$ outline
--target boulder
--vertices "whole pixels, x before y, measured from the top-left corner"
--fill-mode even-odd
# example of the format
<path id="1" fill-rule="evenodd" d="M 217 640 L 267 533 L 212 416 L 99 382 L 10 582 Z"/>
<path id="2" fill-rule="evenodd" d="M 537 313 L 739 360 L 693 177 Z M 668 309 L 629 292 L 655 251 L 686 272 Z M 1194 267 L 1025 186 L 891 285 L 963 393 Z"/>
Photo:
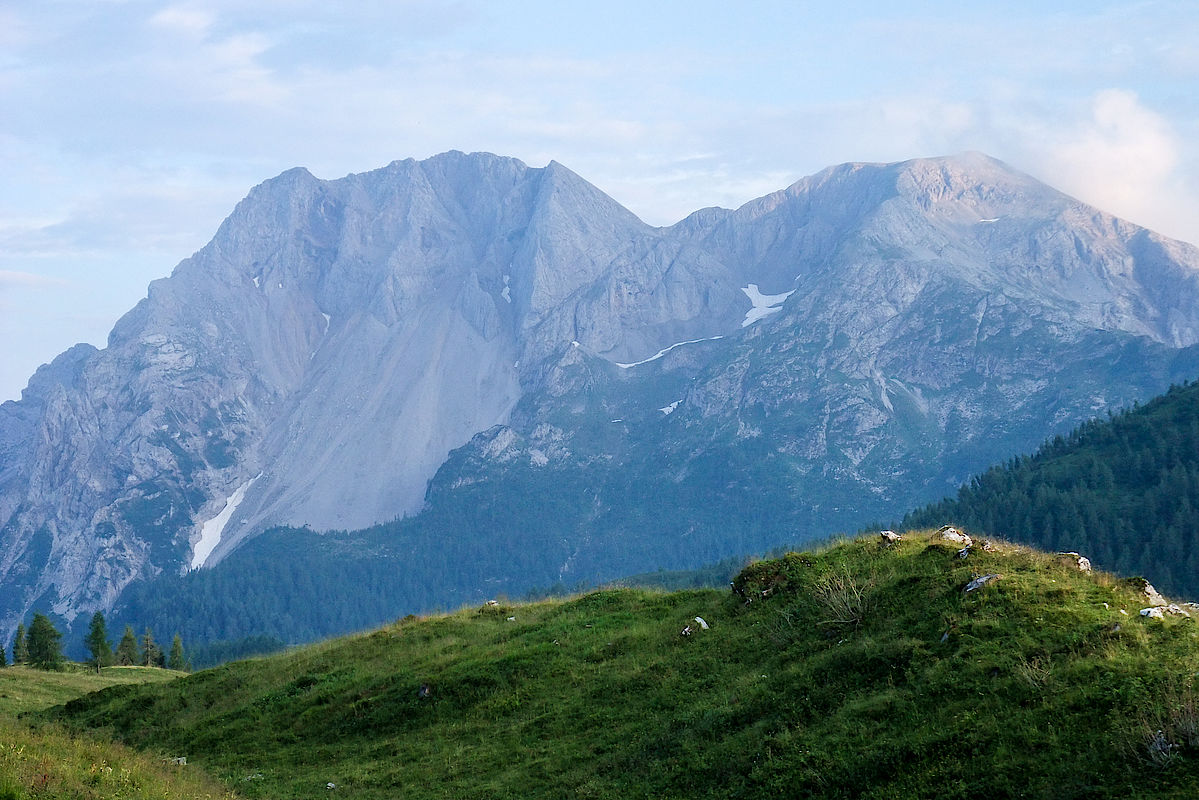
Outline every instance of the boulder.
<path id="1" fill-rule="evenodd" d="M 1067 559 L 1082 572 L 1092 572 L 1092 565 L 1088 558 L 1079 554 L 1080 553 L 1069 551 L 1071 552 L 1061 552 L 1057 554 L 1060 558 Z"/>
<path id="2" fill-rule="evenodd" d="M 889 530 L 880 531 L 880 537 L 884 546 L 892 546 L 900 541 L 902 537 L 893 531 Z"/>
<path id="3" fill-rule="evenodd" d="M 1150 606 L 1164 606 L 1168 604 L 1163 596 L 1144 578 L 1139 576 L 1127 579 L 1126 584 L 1142 594 L 1148 601 Z"/>
<path id="4" fill-rule="evenodd" d="M 936 538 L 940 540 L 955 543 L 964 547 L 969 547 L 972 543 L 971 538 L 953 527 L 948 525 L 942 527 L 937 531 Z"/>
<path id="5" fill-rule="evenodd" d="M 967 584 L 964 589 L 964 593 L 970 593 L 984 586 L 991 581 L 998 580 L 1001 576 L 998 574 L 988 574 L 982 576 L 976 577 Z"/>

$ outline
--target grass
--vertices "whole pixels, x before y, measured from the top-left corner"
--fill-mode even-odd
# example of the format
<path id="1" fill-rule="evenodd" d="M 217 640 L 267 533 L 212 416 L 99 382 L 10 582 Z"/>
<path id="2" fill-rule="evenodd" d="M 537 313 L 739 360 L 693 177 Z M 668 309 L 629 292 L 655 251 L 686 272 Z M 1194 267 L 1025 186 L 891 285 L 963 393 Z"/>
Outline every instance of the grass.
<path id="1" fill-rule="evenodd" d="M 126 746 L 69 733 L 54 725 L 30 726 L 7 717 L 0 717 L 0 800 L 34 800 L 38 798 L 52 798 L 66 800 L 101 800 L 105 798 L 125 798 L 143 800 L 233 800 L 237 795 L 191 766 L 169 764 L 155 755 L 137 752 Z"/>
<path id="2" fill-rule="evenodd" d="M 0 716 L 14 717 L 24 712 L 40 710 L 64 703 L 81 695 L 115 685 L 149 683 L 173 680 L 187 673 L 149 667 L 105 667 L 99 675 L 90 669 L 72 669 L 68 671 L 45 671 L 19 666 L 11 666 L 0 670 Z"/>
<path id="3" fill-rule="evenodd" d="M 158 756 L 185 755 L 244 796 L 285 799 L 337 794 L 358 798 L 753 798 L 765 796 L 850 798 L 1083 797 L 1194 797 L 1199 795 L 1199 727 L 1194 682 L 1199 663 L 1199 626 L 1191 619 L 1144 620 L 1134 588 L 1107 575 L 1083 574 L 1060 559 L 1008 544 L 987 553 L 977 546 L 965 560 L 926 531 L 888 549 L 867 538 L 751 565 L 737 578 L 738 594 L 707 589 L 665 593 L 620 589 L 520 606 L 494 605 L 426 619 L 407 618 L 377 631 L 265 658 L 231 664 L 163 684 L 109 688 L 42 715 L 76 729 L 109 733 Z M 962 589 L 977 574 L 1002 575 L 970 595 Z"/>
<path id="4" fill-rule="evenodd" d="M 33 800 L 37 798 L 61 798 L 75 800 L 102 800 L 106 798 L 135 798 L 141 800 L 231 800 L 236 794 L 192 767 L 165 762 L 161 756 L 138 752 L 127 746 L 66 730 L 55 724 L 35 723 L 18 715 L 60 705 L 86 693 L 113 686 L 139 685 L 173 680 L 185 673 L 142 667 L 109 667 L 100 674 L 82 668 L 52 673 L 13 665 L 0 670 L 0 800 Z"/>

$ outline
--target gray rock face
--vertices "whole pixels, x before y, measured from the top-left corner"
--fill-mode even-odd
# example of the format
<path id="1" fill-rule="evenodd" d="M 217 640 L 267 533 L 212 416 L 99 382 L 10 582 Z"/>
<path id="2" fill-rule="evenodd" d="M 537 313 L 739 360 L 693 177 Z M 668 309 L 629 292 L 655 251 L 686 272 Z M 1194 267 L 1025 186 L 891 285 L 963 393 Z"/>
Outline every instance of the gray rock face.
<path id="1" fill-rule="evenodd" d="M 329 182 L 294 169 L 253 189 L 204 249 L 184 261 L 115 326 L 105 350 L 77 346 L 37 372 L 21 400 L 0 407 L 0 629 L 38 605 L 67 617 L 107 608 L 132 580 L 227 558 L 245 538 L 275 524 L 351 529 L 422 511 L 431 477 L 448 487 L 487 483 L 500 471 L 627 465 L 647 479 L 682 482 L 722 446 L 772 459 L 799 493 L 811 481 L 838 482 L 893 503 L 941 490 L 991 461 L 1037 443 L 1047 432 L 1165 387 L 1184 349 L 1199 342 L 1199 252 L 1093 210 L 981 155 L 832 168 L 734 211 L 706 209 L 669 228 L 651 228 L 560 164 L 534 170 L 513 159 L 451 152 Z"/>

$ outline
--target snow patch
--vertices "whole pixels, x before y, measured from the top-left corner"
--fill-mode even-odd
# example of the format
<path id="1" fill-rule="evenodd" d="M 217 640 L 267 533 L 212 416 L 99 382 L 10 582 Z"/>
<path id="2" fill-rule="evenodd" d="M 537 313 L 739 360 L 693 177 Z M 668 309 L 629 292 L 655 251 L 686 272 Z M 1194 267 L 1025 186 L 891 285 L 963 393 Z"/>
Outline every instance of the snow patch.
<path id="1" fill-rule="evenodd" d="M 331 317 L 328 313 L 321 312 L 322 317 L 324 318 L 326 331 L 327 331 L 330 325 Z"/>
<path id="2" fill-rule="evenodd" d="M 255 276 L 252 278 L 255 288 L 260 288 L 261 282 L 261 281 L 259 276 Z"/>
<path id="3" fill-rule="evenodd" d="M 888 412 L 894 414 L 894 410 L 893 405 L 889 397 L 887 389 L 887 382 L 879 370 L 874 370 L 873 376 L 880 393 L 881 402 Z"/>
<path id="4" fill-rule="evenodd" d="M 192 570 L 202 567 L 220 541 L 224 529 L 238 506 L 242 501 L 249 487 L 262 475 L 261 471 L 257 476 L 249 480 L 235 491 L 227 500 L 222 510 L 218 515 L 203 523 L 201 530 L 201 537 L 195 546 L 190 567 Z"/>
<path id="5" fill-rule="evenodd" d="M 657 409 L 662 413 L 667 416 L 674 412 L 680 404 L 682 400 L 677 400 L 664 407 Z"/>
<path id="6" fill-rule="evenodd" d="M 501 295 L 506 302 L 512 303 L 510 285 L 510 275 L 506 274 L 503 277 L 503 281 L 504 287 L 501 292 Z"/>
<path id="7" fill-rule="evenodd" d="M 987 219 L 979 219 L 977 223 L 993 223 L 997 222 L 1001 218 L 991 218 Z"/>
<path id="8" fill-rule="evenodd" d="M 749 298 L 752 305 L 741 324 L 742 329 L 775 312 L 780 311 L 784 302 L 796 290 L 774 295 L 765 295 L 760 292 L 758 285 L 752 283 L 740 290 Z"/>
<path id="9" fill-rule="evenodd" d="M 664 348 L 648 358 L 636 362 L 626 363 L 616 363 L 616 366 L 623 369 L 627 369 L 657 360 L 672 350 L 678 347 L 689 344 L 716 340 L 724 338 L 722 334 L 715 336 L 678 342 Z"/>

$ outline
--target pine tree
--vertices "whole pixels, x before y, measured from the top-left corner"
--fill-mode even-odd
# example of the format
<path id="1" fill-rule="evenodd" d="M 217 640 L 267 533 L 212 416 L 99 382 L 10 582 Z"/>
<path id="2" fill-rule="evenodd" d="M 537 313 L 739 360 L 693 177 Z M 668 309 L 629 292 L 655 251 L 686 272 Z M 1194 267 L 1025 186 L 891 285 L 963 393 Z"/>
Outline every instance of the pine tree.
<path id="1" fill-rule="evenodd" d="M 147 627 L 142 638 L 142 664 L 147 667 L 156 666 L 162 667 L 165 663 L 162 652 L 155 642 L 151 629 Z"/>
<path id="2" fill-rule="evenodd" d="M 98 610 L 92 618 L 88 634 L 84 641 L 92 657 L 91 661 L 98 673 L 103 666 L 110 665 L 113 661 L 113 655 L 103 614 Z"/>
<path id="3" fill-rule="evenodd" d="M 23 623 L 18 625 L 13 650 L 13 664 L 26 664 L 29 659 L 27 636 L 25 627 Z"/>
<path id="4" fill-rule="evenodd" d="M 0 668 L 7 667 L 7 662 L 6 653 L 4 647 L 0 645 Z"/>
<path id="5" fill-rule="evenodd" d="M 136 636 L 131 626 L 126 624 L 125 630 L 116 650 L 116 663 L 123 666 L 129 666 L 141 663 L 141 654 L 139 650 Z"/>
<path id="6" fill-rule="evenodd" d="M 180 635 L 175 633 L 172 643 L 170 654 L 167 664 L 170 669 L 174 670 L 185 671 L 189 669 L 189 665 L 187 664 Z"/>
<path id="7" fill-rule="evenodd" d="M 27 646 L 29 663 L 37 668 L 49 670 L 57 668 L 63 660 L 61 649 L 61 641 L 62 635 L 54 626 L 50 619 L 42 614 L 35 612 L 27 636 Z"/>

